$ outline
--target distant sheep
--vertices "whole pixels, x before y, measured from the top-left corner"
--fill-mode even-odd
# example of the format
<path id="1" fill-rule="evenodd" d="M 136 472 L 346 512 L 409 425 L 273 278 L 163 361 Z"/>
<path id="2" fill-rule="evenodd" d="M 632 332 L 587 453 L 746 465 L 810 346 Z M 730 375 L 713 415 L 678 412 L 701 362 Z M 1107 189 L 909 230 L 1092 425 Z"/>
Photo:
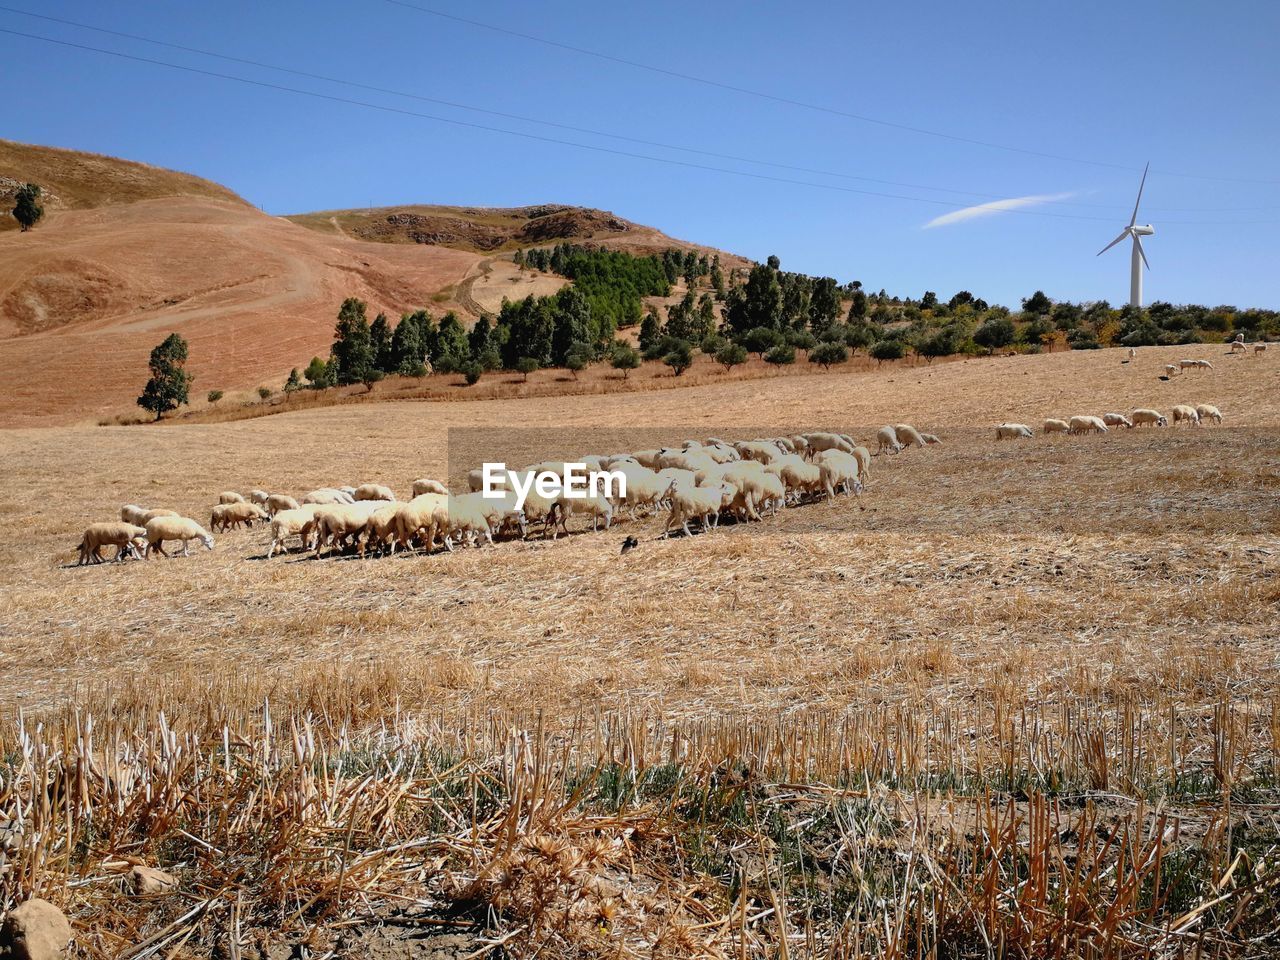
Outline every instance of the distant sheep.
<path id="1" fill-rule="evenodd" d="M 354 498 L 350 495 L 337 488 L 319 488 L 306 493 L 299 501 L 299 505 L 323 505 L 346 504 L 354 503 Z"/>
<path id="2" fill-rule="evenodd" d="M 442 495 L 449 495 L 449 490 L 442 482 L 432 479 L 424 479 L 413 480 L 412 489 L 412 496 L 416 497 L 424 493 L 434 493 Z"/>
<path id="3" fill-rule="evenodd" d="M 1233 341 L 1230 346 L 1230 353 L 1233 354 L 1239 353 L 1243 354 L 1247 353 L 1247 347 L 1245 343 L 1241 341 Z"/>
<path id="4" fill-rule="evenodd" d="M 1146 408 L 1141 408 L 1133 411 L 1130 418 L 1136 427 L 1147 426 L 1158 426 L 1162 427 L 1168 425 L 1168 420 L 1157 410 Z"/>
<path id="5" fill-rule="evenodd" d="M 233 491 L 225 491 L 219 494 L 219 504 L 224 504 L 241 503 L 245 502 L 244 496 L 237 492 Z"/>
<path id="6" fill-rule="evenodd" d="M 1254 344 L 1253 351 L 1255 356 L 1262 354 L 1267 350 L 1268 344 L 1266 343 L 1260 342 Z"/>
<path id="7" fill-rule="evenodd" d="M 1042 428 L 1044 434 L 1059 433 L 1069 433 L 1070 427 L 1067 421 L 1061 419 L 1049 418 L 1044 420 Z"/>
<path id="8" fill-rule="evenodd" d="M 819 453 L 829 449 L 836 449 L 851 453 L 853 445 L 848 439 L 839 434 L 827 432 L 816 432 L 800 435 L 805 442 L 805 453 L 811 459 Z"/>
<path id="9" fill-rule="evenodd" d="M 378 484 L 369 483 L 357 486 L 352 494 L 355 501 L 384 501 L 393 502 L 397 499 L 394 494 L 388 487 Z"/>
<path id="10" fill-rule="evenodd" d="M 268 515 L 273 515 L 278 512 L 288 509 L 297 509 L 300 505 L 297 500 L 287 495 L 279 494 L 270 494 L 263 505 Z"/>
<path id="11" fill-rule="evenodd" d="M 857 498 L 860 510 L 865 508 L 861 501 L 860 465 L 857 458 L 841 451 L 826 451 L 816 459 L 822 475 L 822 483 L 828 498 L 833 500 L 838 492 L 851 493 Z"/>
<path id="12" fill-rule="evenodd" d="M 899 424 L 894 426 L 894 431 L 899 442 L 908 447 L 913 445 L 917 447 L 924 447 L 926 442 L 921 434 L 913 425 L 907 424 Z"/>
<path id="13" fill-rule="evenodd" d="M 95 564 L 105 562 L 100 550 L 105 546 L 116 546 L 115 561 L 121 561 L 127 556 L 138 557 L 136 541 L 145 541 L 147 533 L 146 528 L 123 521 L 92 523 L 84 532 L 79 548 L 79 556 L 78 565 Z"/>
<path id="14" fill-rule="evenodd" d="M 150 519 L 161 516 L 177 516 L 176 511 L 165 509 L 148 509 L 132 504 L 128 504 L 121 507 L 120 515 L 122 521 L 138 526 L 145 526 Z"/>
<path id="15" fill-rule="evenodd" d="M 996 427 L 996 439 L 998 440 L 1025 438 L 1033 438 L 1033 434 L 1030 428 L 1024 424 L 1010 423 L 1002 423 Z"/>
<path id="16" fill-rule="evenodd" d="M 200 540 L 207 550 L 214 549 L 214 538 L 194 520 L 178 516 L 162 516 L 151 519 L 145 526 L 147 540 L 146 557 L 150 558 L 153 551 L 166 557 L 170 556 L 163 548 L 164 541 L 182 541 L 182 556 L 189 556 L 189 544 L 191 540 Z"/>
<path id="17" fill-rule="evenodd" d="M 1102 419 L 1096 416 L 1086 415 L 1084 416 L 1072 416 L 1069 421 L 1069 433 L 1075 435 L 1087 433 L 1108 433 L 1108 428 Z"/>
<path id="18" fill-rule="evenodd" d="M 1182 404 L 1172 406 L 1172 421 L 1175 426 L 1180 422 L 1184 422 L 1190 425 L 1200 425 L 1200 417 L 1196 409 L 1190 405 Z"/>
<path id="19" fill-rule="evenodd" d="M 1212 361 L 1199 359 L 1184 359 L 1179 361 L 1179 367 L 1184 370 L 1189 369 L 1213 369 Z"/>
<path id="20" fill-rule="evenodd" d="M 1181 372 L 1180 366 L 1176 364 L 1165 364 L 1164 367 L 1166 377 L 1173 377 Z"/>
<path id="21" fill-rule="evenodd" d="M 269 519 L 265 510 L 256 504 L 246 502 L 218 504 L 213 508 L 210 520 L 210 527 L 213 532 L 225 531 L 243 524 L 248 527 L 252 527 L 254 520 L 260 520 L 265 521 Z"/>
<path id="22" fill-rule="evenodd" d="M 924 441 L 927 445 L 938 445 L 942 443 L 938 436 L 927 433 L 922 433 L 921 436 Z"/>
<path id="23" fill-rule="evenodd" d="M 1223 416 L 1217 407 L 1209 404 L 1198 404 L 1195 409 L 1201 423 L 1207 420 L 1211 420 L 1216 424 L 1221 424 L 1223 420 Z"/>
<path id="24" fill-rule="evenodd" d="M 878 430 L 876 434 L 876 438 L 878 445 L 876 453 L 881 455 L 887 451 L 891 453 L 898 453 L 903 449 L 903 445 L 899 441 L 896 431 L 893 426 L 885 425 Z"/>
<path id="25" fill-rule="evenodd" d="M 1131 419 L 1122 414 L 1113 412 L 1104 413 L 1102 420 L 1108 426 L 1123 426 L 1131 429 L 1134 425 Z"/>

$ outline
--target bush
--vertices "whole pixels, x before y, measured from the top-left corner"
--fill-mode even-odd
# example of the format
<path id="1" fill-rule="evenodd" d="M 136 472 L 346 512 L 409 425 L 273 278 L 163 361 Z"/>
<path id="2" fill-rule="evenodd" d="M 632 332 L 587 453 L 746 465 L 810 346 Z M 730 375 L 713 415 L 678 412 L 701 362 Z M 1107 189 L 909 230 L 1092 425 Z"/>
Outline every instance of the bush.
<path id="1" fill-rule="evenodd" d="M 271 397 L 273 392 L 271 388 L 264 385 L 259 387 L 257 391 L 258 396 L 264 401 Z"/>
<path id="2" fill-rule="evenodd" d="M 693 360 L 692 351 L 692 345 L 686 341 L 678 340 L 663 358 L 663 362 L 672 369 L 675 376 L 679 376 L 692 365 Z"/>
<path id="3" fill-rule="evenodd" d="M 806 330 L 790 330 L 785 335 L 785 342 L 793 348 L 808 351 L 813 349 L 817 344 L 817 340 L 811 333 Z"/>
<path id="4" fill-rule="evenodd" d="M 298 368 L 293 368 L 283 388 L 285 393 L 291 393 L 295 392 L 301 388 L 301 383 Z"/>
<path id="5" fill-rule="evenodd" d="M 207 400 L 209 404 L 214 405 L 223 398 L 224 394 L 222 390 L 212 390 L 207 393 Z"/>
<path id="6" fill-rule="evenodd" d="M 750 329 L 742 335 L 739 341 L 748 352 L 762 356 L 770 350 L 784 342 L 782 335 L 778 331 L 765 327 L 756 327 Z"/>
<path id="7" fill-rule="evenodd" d="M 715 356 L 727 343 L 725 338 L 716 333 L 712 333 L 704 337 L 699 346 L 700 351 L 709 356 Z"/>
<path id="8" fill-rule="evenodd" d="M 522 374 L 523 380 L 527 381 L 529 374 L 537 371 L 541 366 L 537 359 L 529 357 L 520 357 L 515 364 L 515 369 Z"/>
<path id="9" fill-rule="evenodd" d="M 1071 349 L 1075 350 L 1096 349 L 1100 349 L 1101 345 L 1093 332 L 1084 328 L 1080 328 L 1072 331 L 1067 337 L 1067 341 Z"/>
<path id="10" fill-rule="evenodd" d="M 593 351 L 585 345 L 580 344 L 570 349 L 566 357 L 565 365 L 570 371 L 576 380 L 577 374 L 587 366 L 594 358 Z"/>
<path id="11" fill-rule="evenodd" d="M 808 357 L 810 363 L 817 363 L 827 370 L 831 365 L 847 362 L 849 356 L 847 347 L 841 342 L 823 341 L 810 351 Z"/>
<path id="12" fill-rule="evenodd" d="M 905 356 L 905 346 L 901 341 L 889 339 L 874 342 L 869 351 L 870 356 L 877 360 L 878 366 L 886 360 L 899 360 Z"/>
<path id="13" fill-rule="evenodd" d="M 796 357 L 796 348 L 786 343 L 775 346 L 765 354 L 763 359 L 770 364 L 779 365 L 783 365 L 794 364 Z"/>
<path id="14" fill-rule="evenodd" d="M 628 378 L 631 370 L 639 367 L 641 360 L 639 352 L 629 344 L 621 341 L 615 341 L 610 350 L 609 361 L 613 369 L 622 371 L 624 380 Z"/>
<path id="15" fill-rule="evenodd" d="M 482 366 L 477 361 L 468 361 L 460 365 L 458 372 L 463 375 L 467 386 L 473 385 L 479 381 L 484 371 Z"/>
<path id="16" fill-rule="evenodd" d="M 725 367 L 726 371 L 737 365 L 744 363 L 749 358 L 746 350 L 741 344 L 728 343 L 715 353 L 715 361 Z"/>
<path id="17" fill-rule="evenodd" d="M 1006 318 L 994 318 L 983 323 L 975 332 L 973 336 L 974 342 L 980 346 L 988 349 L 989 353 L 994 353 L 995 349 L 1009 346 L 1014 341 L 1015 329 L 1013 322 Z"/>

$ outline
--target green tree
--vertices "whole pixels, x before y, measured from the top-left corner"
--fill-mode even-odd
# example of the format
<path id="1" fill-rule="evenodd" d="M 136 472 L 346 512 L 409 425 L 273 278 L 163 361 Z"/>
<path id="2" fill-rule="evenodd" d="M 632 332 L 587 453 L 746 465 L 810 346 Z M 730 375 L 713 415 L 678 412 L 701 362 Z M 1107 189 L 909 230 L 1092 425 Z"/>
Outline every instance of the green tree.
<path id="1" fill-rule="evenodd" d="M 311 389 L 321 389 L 332 385 L 332 372 L 329 364 L 316 355 L 311 360 L 303 372 L 303 376 L 309 382 Z"/>
<path id="2" fill-rule="evenodd" d="M 463 375 L 466 386 L 472 386 L 480 380 L 484 371 L 480 364 L 474 361 L 468 360 L 460 364 L 458 370 Z"/>
<path id="3" fill-rule="evenodd" d="M 551 344 L 551 365 L 566 366 L 568 355 L 575 345 L 594 341 L 590 301 L 577 287 L 565 287 L 555 295 L 553 318 L 554 325 Z"/>
<path id="4" fill-rule="evenodd" d="M 215 405 L 223 398 L 224 394 L 222 390 L 212 390 L 207 393 L 206 399 L 210 405 Z"/>
<path id="5" fill-rule="evenodd" d="M 437 355 L 432 358 L 434 366 L 443 372 L 461 372 L 470 359 L 470 345 L 466 331 L 456 314 L 451 311 L 442 318 L 436 331 L 436 345 Z"/>
<path id="6" fill-rule="evenodd" d="M 189 402 L 189 389 L 194 377 L 185 371 L 185 364 L 188 358 L 188 347 L 186 342 L 178 333 L 172 333 L 151 351 L 149 362 L 150 377 L 136 402 L 140 407 L 154 413 L 157 421 L 167 412 Z"/>
<path id="7" fill-rule="evenodd" d="M 293 368 L 290 373 L 284 385 L 283 389 L 286 394 L 291 394 L 301 389 L 301 384 L 299 372 L 297 368 Z"/>
<path id="8" fill-rule="evenodd" d="M 347 385 L 362 382 L 375 365 L 374 350 L 364 302 L 356 298 L 347 298 L 341 306 L 335 328 L 335 337 L 331 350 L 335 383 L 339 385 Z"/>
<path id="9" fill-rule="evenodd" d="M 1042 291 L 1038 290 L 1030 297 L 1023 299 L 1022 304 L 1024 312 L 1043 315 L 1050 313 L 1053 307 L 1052 301 Z"/>
<path id="10" fill-rule="evenodd" d="M 835 279 L 828 277 L 817 278 L 814 284 L 809 306 L 810 325 L 814 329 L 823 329 L 839 317 L 841 302 L 839 288 Z"/>
<path id="11" fill-rule="evenodd" d="M 14 216 L 18 221 L 22 232 L 26 232 L 44 216 L 44 209 L 40 202 L 42 190 L 39 185 L 32 183 L 26 183 L 17 190 L 15 196 L 15 206 L 12 212 Z"/>
<path id="12" fill-rule="evenodd" d="M 771 349 L 783 343 L 783 337 L 777 330 L 761 326 L 747 330 L 738 340 L 747 351 L 762 356 Z"/>
<path id="13" fill-rule="evenodd" d="M 864 319 L 867 314 L 867 295 L 859 288 L 854 290 L 848 315 L 848 320 L 851 325 Z"/>
<path id="14" fill-rule="evenodd" d="M 876 342 L 871 346 L 869 352 L 871 357 L 877 360 L 877 366 L 881 365 L 885 360 L 895 360 L 902 359 L 905 355 L 905 346 L 901 341 L 892 339 L 884 339 Z"/>
<path id="15" fill-rule="evenodd" d="M 645 350 L 652 346 L 661 336 L 661 324 L 657 314 L 651 309 L 646 315 L 641 325 L 638 339 L 640 350 Z"/>
<path id="16" fill-rule="evenodd" d="M 996 349 L 1008 346 L 1014 341 L 1015 329 L 1013 322 L 1006 317 L 994 317 L 986 321 L 974 332 L 973 337 L 975 343 L 993 353 Z"/>
<path id="17" fill-rule="evenodd" d="M 522 374 L 522 382 L 527 382 L 529 374 L 535 372 L 542 366 L 537 359 L 528 356 L 518 358 L 515 364 L 515 369 Z"/>
<path id="18" fill-rule="evenodd" d="M 585 344 L 577 344 L 568 351 L 565 360 L 565 365 L 576 381 L 579 372 L 586 368 L 594 358 L 591 348 Z"/>
<path id="19" fill-rule="evenodd" d="M 682 340 L 677 340 L 663 358 L 663 363 L 671 368 L 675 376 L 679 376 L 692 365 L 693 361 L 692 345 Z"/>
<path id="20" fill-rule="evenodd" d="M 747 350 L 740 344 L 726 343 L 715 355 L 716 362 L 724 366 L 727 373 L 735 366 L 745 363 L 748 358 Z"/>
<path id="21" fill-rule="evenodd" d="M 796 357 L 796 352 L 794 347 L 786 343 L 782 343 L 769 350 L 764 356 L 764 360 L 769 363 L 775 365 L 785 365 L 794 364 Z"/>
<path id="22" fill-rule="evenodd" d="M 385 314 L 380 312 L 370 326 L 370 341 L 374 367 L 384 373 L 395 372 L 396 366 L 392 353 L 392 333 L 389 321 Z"/>
<path id="23" fill-rule="evenodd" d="M 808 359 L 810 363 L 815 363 L 827 369 L 834 364 L 839 364 L 847 362 L 849 356 L 847 347 L 843 343 L 830 341 L 825 341 L 820 343 L 809 352 Z"/>
<path id="24" fill-rule="evenodd" d="M 776 268 L 758 265 L 752 269 L 744 286 L 733 290 L 726 302 L 726 320 L 733 331 L 743 332 L 759 326 L 775 330 L 780 326 L 783 313 L 783 292 Z M 776 257 L 770 257 L 771 261 L 776 261 Z"/>
<path id="25" fill-rule="evenodd" d="M 390 352 L 390 371 L 401 375 L 419 377 L 426 374 L 425 360 L 426 352 L 422 329 L 416 314 L 407 314 L 402 316 L 391 337 Z"/>
<path id="26" fill-rule="evenodd" d="M 271 397 L 273 393 L 273 389 L 264 385 L 257 388 L 257 392 L 260 399 L 264 401 Z"/>
<path id="27" fill-rule="evenodd" d="M 641 359 L 639 352 L 629 344 L 616 340 L 610 349 L 609 361 L 613 369 L 622 371 L 624 380 L 629 378 L 629 371 L 640 367 Z"/>

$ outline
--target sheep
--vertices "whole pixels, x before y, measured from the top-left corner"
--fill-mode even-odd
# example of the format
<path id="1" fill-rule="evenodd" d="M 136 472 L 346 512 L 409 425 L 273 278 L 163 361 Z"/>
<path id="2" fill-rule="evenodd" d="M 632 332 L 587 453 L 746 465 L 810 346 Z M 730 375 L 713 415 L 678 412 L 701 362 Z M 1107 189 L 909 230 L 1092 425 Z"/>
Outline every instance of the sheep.
<path id="1" fill-rule="evenodd" d="M 392 503 L 376 511 L 369 516 L 362 530 L 356 537 L 357 553 L 362 558 L 369 549 L 381 552 L 389 545 L 389 553 L 394 554 L 398 537 L 398 515 L 404 504 Z"/>
<path id="2" fill-rule="evenodd" d="M 1146 425 L 1151 426 L 1167 426 L 1168 422 L 1166 418 L 1157 410 L 1146 408 L 1142 408 L 1133 410 L 1130 417 L 1136 428 Z"/>
<path id="3" fill-rule="evenodd" d="M 1029 427 L 1023 424 L 1011 423 L 1003 423 L 996 427 L 996 440 L 1027 438 L 1032 438 L 1033 434 Z"/>
<path id="4" fill-rule="evenodd" d="M 245 502 L 244 496 L 237 492 L 233 491 L 225 491 L 219 494 L 219 504 L 224 504 L 241 503 Z"/>
<path id="5" fill-rule="evenodd" d="M 395 502 L 396 498 L 394 494 L 388 487 L 378 484 L 369 483 L 358 486 L 352 494 L 355 501 L 380 501 Z"/>
<path id="6" fill-rule="evenodd" d="M 767 497 L 766 487 L 767 485 L 765 467 L 757 462 L 743 461 L 727 467 L 722 474 L 723 480 L 733 485 L 737 491 L 733 504 L 734 510 L 742 514 L 746 519 L 760 520 L 755 504 L 763 503 Z"/>
<path id="7" fill-rule="evenodd" d="M 1200 425 L 1200 416 L 1195 408 L 1185 404 L 1177 404 L 1172 407 L 1172 421 L 1175 426 L 1180 422 L 1185 422 L 1189 425 Z"/>
<path id="8" fill-rule="evenodd" d="M 1189 369 L 1213 369 L 1211 361 L 1198 359 L 1184 359 L 1179 361 L 1180 368 L 1184 370 Z"/>
<path id="9" fill-rule="evenodd" d="M 213 532 L 225 531 L 243 524 L 251 528 L 254 520 L 269 520 L 266 511 L 261 507 L 253 503 L 241 502 L 237 503 L 219 504 L 213 508 L 210 520 L 210 527 Z"/>
<path id="10" fill-rule="evenodd" d="M 1044 434 L 1059 433 L 1069 433 L 1070 428 L 1068 422 L 1064 420 L 1055 418 L 1049 418 L 1044 420 L 1042 428 Z"/>
<path id="11" fill-rule="evenodd" d="M 770 515 L 774 515 L 786 505 L 786 488 L 780 477 L 771 473 L 766 469 L 761 478 L 761 497 L 760 501 L 761 506 L 768 510 Z"/>
<path id="12" fill-rule="evenodd" d="M 265 506 L 266 502 L 270 495 L 268 492 L 258 489 L 251 490 L 249 500 L 261 506 Z"/>
<path id="13" fill-rule="evenodd" d="M 309 492 L 300 499 L 300 505 L 323 505 L 350 504 L 355 502 L 352 496 L 336 488 L 319 488 Z"/>
<path id="14" fill-rule="evenodd" d="M 923 447 L 926 445 L 922 435 L 918 432 L 914 426 L 907 424 L 899 424 L 894 427 L 895 434 L 899 442 L 906 446 L 914 445 L 918 447 Z"/>
<path id="15" fill-rule="evenodd" d="M 717 525 L 720 511 L 731 504 L 739 490 L 732 483 L 722 482 L 714 485 L 681 487 L 673 482 L 665 493 L 671 504 L 671 510 L 663 536 L 669 536 L 673 527 L 679 524 L 686 536 L 693 536 L 688 524 L 691 519 L 699 520 L 704 531 Z"/>
<path id="16" fill-rule="evenodd" d="M 145 526 L 147 542 L 146 556 L 149 560 L 154 550 L 167 558 L 169 554 L 163 549 L 163 541 L 168 540 L 175 540 L 183 542 L 182 556 L 189 556 L 189 541 L 199 539 L 208 550 L 214 550 L 214 538 L 194 520 L 178 516 L 161 516 L 149 520 Z"/>
<path id="17" fill-rule="evenodd" d="M 1222 424 L 1223 416 L 1217 407 L 1209 404 L 1198 404 L 1195 409 L 1201 424 L 1206 420 L 1211 420 L 1216 424 Z"/>
<path id="18" fill-rule="evenodd" d="M 160 516 L 178 516 L 175 510 L 163 509 L 148 509 L 132 504 L 126 504 L 121 508 L 120 515 L 122 521 L 138 526 L 145 526 L 150 519 Z"/>
<path id="19" fill-rule="evenodd" d="M 924 441 L 928 445 L 939 445 L 943 442 L 935 435 L 927 433 L 922 433 L 921 435 Z"/>
<path id="20" fill-rule="evenodd" d="M 724 464 L 738 461 L 741 457 L 737 450 L 726 444 L 709 442 L 701 448 L 704 453 L 717 463 Z"/>
<path id="21" fill-rule="evenodd" d="M 630 519 L 635 520 L 637 509 L 646 507 L 653 508 L 662 497 L 668 485 L 654 471 L 634 463 L 624 463 L 612 468 L 621 471 L 626 479 L 626 494 L 619 505 L 624 504 L 628 507 Z"/>
<path id="22" fill-rule="evenodd" d="M 659 465 L 659 459 L 664 451 L 660 449 L 645 449 L 630 454 L 634 460 L 644 466 L 656 470 Z"/>
<path id="23" fill-rule="evenodd" d="M 699 481 L 699 477 L 718 477 L 723 475 L 726 468 L 717 464 L 711 464 L 696 471 L 667 467 L 656 472 L 659 482 L 665 486 L 669 486 L 671 482 L 676 482 L 683 486 L 696 485 Z M 757 462 L 756 466 L 760 466 Z"/>
<path id="24" fill-rule="evenodd" d="M 809 443 L 806 437 L 802 435 L 796 435 L 791 437 L 792 443 L 794 444 L 797 454 L 801 456 L 807 456 L 809 449 Z"/>
<path id="25" fill-rule="evenodd" d="M 846 452 L 852 452 L 853 444 L 849 439 L 839 434 L 827 432 L 817 432 L 800 435 L 806 443 L 805 450 L 808 457 L 812 459 L 816 454 L 829 449 L 837 449 Z"/>
<path id="26" fill-rule="evenodd" d="M 1108 428 L 1100 417 L 1086 415 L 1084 416 L 1071 416 L 1069 423 L 1069 433 L 1075 435 L 1092 432 L 1103 433 L 1109 432 Z"/>
<path id="27" fill-rule="evenodd" d="M 300 505 L 297 500 L 287 495 L 279 494 L 272 494 L 267 497 L 264 507 L 269 516 L 286 509 L 297 509 Z"/>
<path id="28" fill-rule="evenodd" d="M 473 496 L 472 500 L 459 497 L 447 497 L 447 519 L 443 538 L 446 549 L 452 552 L 454 537 L 475 541 L 480 534 L 492 546 L 493 540 L 489 514 L 482 502 L 483 498 Z"/>
<path id="29" fill-rule="evenodd" d="M 105 561 L 100 551 L 103 546 L 111 545 L 116 547 L 115 561 L 123 561 L 126 555 L 138 557 L 135 541 L 145 540 L 147 533 L 145 527 L 122 521 L 92 523 L 84 532 L 79 548 L 79 559 L 77 565 L 97 564 Z"/>
<path id="30" fill-rule="evenodd" d="M 1164 367 L 1166 377 L 1173 377 L 1181 372 L 1181 367 L 1176 364 L 1165 364 Z"/>
<path id="31" fill-rule="evenodd" d="M 436 480 L 423 478 L 413 481 L 412 488 L 412 496 L 416 497 L 424 493 L 434 493 L 442 495 L 448 495 L 450 490 L 441 482 Z"/>
<path id="32" fill-rule="evenodd" d="M 798 456 L 789 456 L 778 462 L 767 467 L 766 472 L 778 476 L 784 487 L 784 497 L 790 497 L 793 502 L 799 502 L 803 497 L 813 497 L 821 486 L 821 472 L 818 466 Z"/>
<path id="33" fill-rule="evenodd" d="M 1136 357 L 1137 351 L 1135 347 L 1130 347 L 1128 350 L 1128 357 L 1129 361 L 1133 361 Z"/>
<path id="34" fill-rule="evenodd" d="M 504 491 L 495 496 L 485 496 L 481 493 L 474 492 L 455 498 L 455 502 L 466 505 L 473 502 L 478 503 L 488 519 L 491 531 L 496 533 L 505 527 L 514 526 L 522 538 L 526 531 L 524 512 L 516 506 L 517 496 L 514 491 Z"/>
<path id="35" fill-rule="evenodd" d="M 397 541 L 407 550 L 412 549 L 414 538 L 420 538 L 429 553 L 434 547 L 437 534 L 446 535 L 448 527 L 449 496 L 426 492 L 405 503 L 399 504 L 394 517 Z"/>
<path id="36" fill-rule="evenodd" d="M 887 451 L 891 453 L 898 453 L 903 449 L 903 445 L 899 441 L 894 426 L 886 425 L 877 430 L 876 437 L 878 443 L 877 454 L 883 454 Z"/>
<path id="37" fill-rule="evenodd" d="M 557 539 L 559 531 L 568 534 L 568 520 L 570 516 L 582 515 L 591 517 L 593 533 L 599 529 L 599 521 L 603 519 L 606 531 L 610 528 L 613 518 L 613 504 L 603 494 L 580 496 L 570 496 L 563 494 L 555 502 L 555 518 L 552 523 L 552 538 Z"/>
<path id="38" fill-rule="evenodd" d="M 1254 343 L 1253 352 L 1255 357 L 1263 353 L 1267 350 L 1268 344 L 1263 342 Z"/>
<path id="39" fill-rule="evenodd" d="M 388 505 L 388 501 L 364 501 L 354 504 L 320 506 L 315 515 L 315 539 L 314 554 L 317 558 L 323 555 L 327 547 L 336 546 L 340 549 L 346 548 L 348 539 L 356 537 L 362 532 L 369 517 L 380 508 Z"/>
<path id="40" fill-rule="evenodd" d="M 270 527 L 272 534 L 272 541 L 267 554 L 268 559 L 273 556 L 278 547 L 283 553 L 286 549 L 286 541 L 290 536 L 299 535 L 304 551 L 310 547 L 310 538 L 316 527 L 315 515 L 322 505 L 311 504 L 302 506 L 295 510 L 286 510 L 276 513 L 270 520 Z"/>
<path id="41" fill-rule="evenodd" d="M 714 467 L 718 464 L 713 458 L 700 451 L 683 452 L 679 451 L 664 450 L 658 459 L 657 466 L 658 471 L 664 468 L 676 468 L 695 472 L 701 469 Z"/>
<path id="42" fill-rule="evenodd" d="M 871 460 L 871 454 L 868 448 L 861 446 L 854 446 L 853 455 L 857 460 L 859 464 L 859 479 L 865 487 L 869 480 Z"/>
<path id="43" fill-rule="evenodd" d="M 1243 353 L 1241 354 L 1247 353 L 1247 345 L 1242 341 L 1237 340 L 1232 342 L 1230 346 L 1230 354 Z"/>
<path id="44" fill-rule="evenodd" d="M 1134 425 L 1131 419 L 1121 413 L 1110 412 L 1104 414 L 1102 418 L 1104 423 L 1109 426 L 1123 426 L 1131 429 Z"/>
<path id="45" fill-rule="evenodd" d="M 853 493 L 858 500 L 859 508 L 866 509 L 861 500 L 861 466 L 857 457 L 843 452 L 844 451 L 823 451 L 815 460 L 820 467 L 822 484 L 829 499 L 833 499 L 838 491 Z"/>

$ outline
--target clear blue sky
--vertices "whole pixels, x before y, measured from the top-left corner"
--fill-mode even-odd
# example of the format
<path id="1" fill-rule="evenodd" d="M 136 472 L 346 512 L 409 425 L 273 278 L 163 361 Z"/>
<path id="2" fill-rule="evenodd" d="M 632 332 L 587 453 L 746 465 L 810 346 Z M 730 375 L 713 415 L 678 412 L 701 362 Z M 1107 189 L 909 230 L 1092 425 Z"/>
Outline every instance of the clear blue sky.
<path id="1" fill-rule="evenodd" d="M 263 89 L 4 35 L 2 136 L 112 154 L 193 172 L 225 184 L 272 213 L 415 202 L 492 205 L 562 202 L 601 207 L 668 232 L 761 259 L 776 252 L 785 267 L 915 296 L 930 288 L 945 298 L 961 288 L 1010 305 L 1040 287 L 1053 298 L 1127 300 L 1129 256 L 1123 247 L 1094 256 L 1128 221 L 1142 165 L 1152 163 L 1139 222 L 1152 222 L 1146 299 L 1280 307 L 1280 56 L 1280 4 L 1241 0 L 1042 3 L 991 2 L 708 4 L 410 0 L 416 4 L 615 56 L 829 108 L 963 137 L 1120 166 L 1099 166 L 961 143 L 777 102 L 615 63 L 375 0 L 190 3 L 0 0 L 8 6 L 277 65 L 545 120 L 761 161 L 984 195 L 973 196 L 804 173 L 614 140 L 309 80 L 0 11 L 1 27 L 370 102 L 620 150 L 838 187 L 977 204 L 991 199 L 1069 194 L 1068 202 L 1026 208 L 1100 221 L 1008 213 L 925 229 L 925 223 L 956 208 L 750 178 L 585 150 Z M 1266 182 L 1248 183 L 1172 176 L 1171 172 Z"/>

